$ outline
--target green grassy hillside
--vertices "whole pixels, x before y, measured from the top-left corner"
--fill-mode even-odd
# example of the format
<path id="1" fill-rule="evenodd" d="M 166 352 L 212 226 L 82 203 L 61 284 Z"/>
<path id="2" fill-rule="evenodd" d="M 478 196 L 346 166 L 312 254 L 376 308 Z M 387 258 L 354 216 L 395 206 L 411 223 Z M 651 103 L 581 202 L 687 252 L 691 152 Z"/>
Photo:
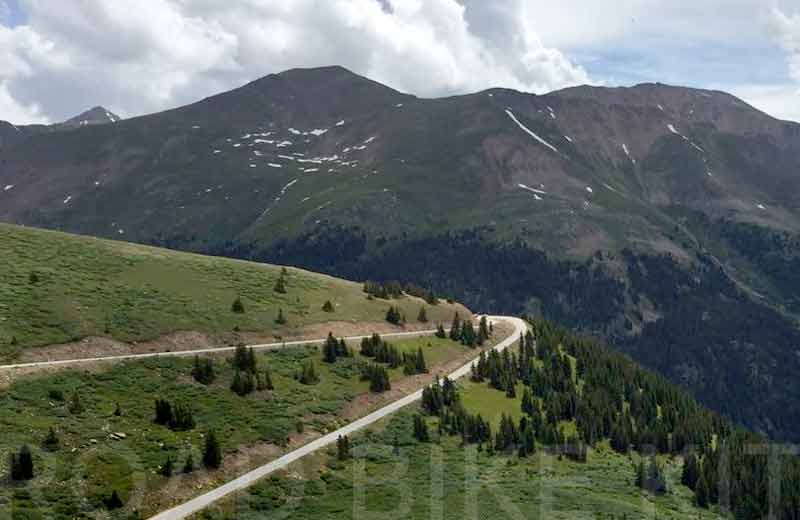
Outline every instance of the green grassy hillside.
<path id="1" fill-rule="evenodd" d="M 387 393 L 370 392 L 370 382 L 361 377 L 363 363 L 373 361 L 360 354 L 358 343 L 348 344 L 354 355 L 337 359 L 335 363 L 325 362 L 319 347 L 299 346 L 255 354 L 257 378 L 268 373 L 273 387 L 254 388 L 250 394 L 240 395 L 231 390 L 237 374 L 234 358 L 217 355 L 210 357 L 215 377 L 207 385 L 193 377 L 193 359 L 165 358 L 130 361 L 103 368 L 63 370 L 57 373 L 28 376 L 0 390 L 0 479 L 9 485 L 0 486 L 0 518 L 10 511 L 15 519 L 119 519 L 146 518 L 227 481 L 383 405 L 430 382 L 437 371 L 475 355 L 478 351 L 455 341 L 430 336 L 389 341 L 401 353 L 415 354 L 422 350 L 430 374 L 407 376 L 402 367 L 386 367 L 393 390 Z M 184 429 L 154 423 L 154 404 L 157 399 L 167 399 L 173 408 L 183 405 L 191 410 L 194 426 Z M 24 481 L 8 480 L 10 455 L 26 444 L 33 453 L 34 478 Z M 211 430 L 217 433 L 224 459 L 219 469 L 206 469 L 202 462 L 205 438 Z M 309 385 L 296 378 L 299 371 L 312 362 L 318 381 Z M 115 491 L 125 506 L 116 510 L 106 502 Z M 486 349 L 507 334 L 498 330 L 485 345 Z M 175 464 L 172 474 L 165 476 L 163 468 L 169 459 Z M 49 444 L 46 440 L 51 429 L 58 442 Z M 186 471 L 186 461 L 191 458 L 195 466 Z"/>
<path id="2" fill-rule="evenodd" d="M 408 296 L 394 300 L 368 299 L 361 284 L 291 268 L 285 274 L 286 293 L 275 291 L 276 282 L 282 276 L 280 267 L 177 252 L 119 242 L 0 224 L 0 258 L 6 259 L 0 279 L 0 359 L 15 359 L 24 348 L 74 341 L 89 336 L 104 336 L 126 342 L 149 340 L 176 331 L 197 331 L 214 335 L 229 335 L 233 331 L 258 333 L 266 337 L 302 335 L 305 327 L 328 322 L 383 323 L 388 305 L 397 305 L 406 315 L 410 325 L 420 325 L 416 319 L 423 300 Z M 465 308 L 443 302 L 426 306 L 430 323 L 449 321 L 456 310 L 467 313 Z M 238 296 L 243 302 L 244 313 L 232 312 L 232 305 Z M 281 325 L 275 322 L 280 309 L 288 322 Z M 334 306 L 332 313 L 321 308 L 328 299 Z"/>
<path id="3" fill-rule="evenodd" d="M 334 451 L 307 458 L 284 473 L 261 482 L 245 495 L 197 515 L 195 520 L 253 520 L 267 518 L 317 519 L 398 518 L 426 520 L 430 518 L 453 520 L 472 518 L 551 520 L 598 519 L 608 520 L 693 519 L 711 520 L 723 517 L 710 511 L 697 509 L 693 504 L 691 491 L 680 484 L 680 464 L 677 460 L 666 461 L 666 472 L 673 487 L 669 495 L 659 496 L 643 493 L 634 486 L 635 459 L 616 454 L 606 444 L 591 452 L 587 464 L 541 452 L 526 459 L 490 456 L 473 445 L 465 448 L 459 438 L 446 438 L 437 444 L 417 443 L 411 435 L 414 410 L 404 410 L 369 431 L 357 441 L 355 462 L 339 462 Z"/>

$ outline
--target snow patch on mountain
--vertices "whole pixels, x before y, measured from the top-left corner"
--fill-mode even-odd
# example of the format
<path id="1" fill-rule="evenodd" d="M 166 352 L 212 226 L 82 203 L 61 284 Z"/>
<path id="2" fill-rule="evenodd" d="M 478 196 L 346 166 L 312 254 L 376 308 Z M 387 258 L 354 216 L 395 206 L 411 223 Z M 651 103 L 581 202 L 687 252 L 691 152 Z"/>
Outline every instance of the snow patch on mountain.
<path id="1" fill-rule="evenodd" d="M 521 123 L 516 117 L 511 110 L 507 109 L 505 111 L 507 114 L 521 129 L 527 133 L 537 141 L 553 151 L 559 153 L 556 147 L 549 143 L 534 132 Z"/>

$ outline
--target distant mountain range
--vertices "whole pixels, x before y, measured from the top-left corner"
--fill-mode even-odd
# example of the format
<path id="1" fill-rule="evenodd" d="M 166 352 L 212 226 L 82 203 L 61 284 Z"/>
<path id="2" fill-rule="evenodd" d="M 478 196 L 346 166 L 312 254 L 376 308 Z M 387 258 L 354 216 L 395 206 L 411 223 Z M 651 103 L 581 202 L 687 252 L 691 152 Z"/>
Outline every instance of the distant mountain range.
<path id="1" fill-rule="evenodd" d="M 40 124 L 30 125 L 15 125 L 6 121 L 0 121 L 0 151 L 4 148 L 8 148 L 24 140 L 29 137 L 36 135 L 44 134 L 56 131 L 67 130 L 93 125 L 98 125 L 119 122 L 121 118 L 101 106 L 97 106 L 63 122 L 47 125 Z"/>
<path id="2" fill-rule="evenodd" d="M 0 122 L 0 220 L 230 256 L 289 263 L 348 277 L 415 282 L 457 297 L 477 310 L 540 314 L 617 342 L 631 355 L 687 387 L 709 405 L 754 428 L 781 438 L 800 440 L 800 332 L 798 328 L 800 279 L 800 125 L 772 118 L 727 93 L 651 84 L 625 88 L 575 87 L 540 96 L 501 89 L 439 99 L 423 99 L 404 94 L 338 67 L 286 71 L 178 109 L 122 121 L 101 108 L 46 130 Z"/>

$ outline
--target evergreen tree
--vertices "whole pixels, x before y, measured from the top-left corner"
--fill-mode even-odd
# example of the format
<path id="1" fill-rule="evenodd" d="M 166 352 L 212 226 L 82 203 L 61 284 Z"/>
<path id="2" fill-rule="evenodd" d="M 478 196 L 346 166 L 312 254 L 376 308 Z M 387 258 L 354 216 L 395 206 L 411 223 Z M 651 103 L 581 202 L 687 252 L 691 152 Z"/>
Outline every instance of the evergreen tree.
<path id="1" fill-rule="evenodd" d="M 272 381 L 270 372 L 269 370 L 265 370 L 263 375 L 264 377 L 264 389 L 270 391 L 274 390 L 274 386 Z"/>
<path id="2" fill-rule="evenodd" d="M 337 439 L 337 456 L 338 460 L 343 461 L 348 459 L 351 457 L 349 437 L 345 436 L 339 436 Z"/>
<path id="3" fill-rule="evenodd" d="M 429 437 L 428 426 L 426 421 L 423 416 L 419 415 L 414 415 L 414 438 L 420 442 L 428 442 L 430 438 Z"/>
<path id="4" fill-rule="evenodd" d="M 488 322 L 486 316 L 482 316 L 480 322 L 479 328 L 477 336 L 476 341 L 478 345 L 483 345 L 488 338 L 489 340 L 490 334 Z"/>
<path id="5" fill-rule="evenodd" d="M 216 437 L 215 431 L 211 430 L 206 437 L 203 455 L 203 463 L 206 468 L 212 469 L 216 469 L 220 467 L 222 462 L 222 452 L 221 447 Z"/>
<path id="6" fill-rule="evenodd" d="M 277 316 L 275 319 L 275 323 L 281 325 L 283 325 L 287 323 L 287 319 L 285 317 L 281 308 L 279 308 L 279 311 Z"/>
<path id="7" fill-rule="evenodd" d="M 121 509 L 124 505 L 124 504 L 117 490 L 113 490 L 109 498 L 105 500 L 105 505 L 106 509 L 110 510 L 114 510 Z"/>
<path id="8" fill-rule="evenodd" d="M 296 373 L 295 378 L 301 383 L 307 385 L 313 385 L 319 383 L 319 377 L 316 372 L 315 366 L 312 360 L 308 360 L 304 362 L 299 371 Z"/>
<path id="9" fill-rule="evenodd" d="M 447 335 L 443 326 L 440 322 L 437 325 L 437 330 L 435 334 L 437 338 L 443 339 L 448 336 Z"/>
<path id="10" fill-rule="evenodd" d="M 245 313 L 245 308 L 243 303 L 240 297 L 238 295 L 235 300 L 233 302 L 231 306 L 231 311 L 234 313 L 241 314 Z"/>
<path id="11" fill-rule="evenodd" d="M 510 379 L 509 379 L 507 383 L 506 390 L 506 397 L 511 398 L 515 398 L 516 396 L 516 391 L 514 382 Z"/>
<path id="12" fill-rule="evenodd" d="M 281 294 L 285 294 L 287 291 L 286 286 L 286 282 L 284 272 L 283 274 L 283 271 L 277 280 L 274 287 L 274 291 Z"/>
<path id="13" fill-rule="evenodd" d="M 168 424 L 169 428 L 174 431 L 187 431 L 192 429 L 195 427 L 195 423 L 192 410 L 189 406 L 181 404 L 177 404 L 172 407 L 172 417 Z"/>
<path id="14" fill-rule="evenodd" d="M 43 442 L 43 448 L 48 451 L 53 452 L 58 450 L 60 446 L 60 442 L 58 437 L 54 429 L 51 426 L 48 433 Z"/>
<path id="15" fill-rule="evenodd" d="M 530 416 L 534 415 L 535 410 L 534 405 L 533 398 L 529 387 L 524 387 L 521 405 L 522 412 Z"/>
<path id="16" fill-rule="evenodd" d="M 334 307 L 330 300 L 326 300 L 322 307 L 323 312 L 333 313 L 334 311 Z"/>
<path id="17" fill-rule="evenodd" d="M 23 444 L 18 453 L 12 453 L 10 456 L 10 467 L 11 479 L 15 481 L 26 481 L 34 478 L 34 468 L 32 454 L 29 447 Z"/>
<path id="18" fill-rule="evenodd" d="M 352 351 L 348 348 L 344 338 L 340 338 L 338 343 L 337 350 L 337 357 L 352 357 Z"/>
<path id="19" fill-rule="evenodd" d="M 370 391 L 377 393 L 387 391 L 391 389 L 388 372 L 383 366 L 373 363 L 364 366 L 362 376 L 369 380 L 370 384 Z"/>
<path id="20" fill-rule="evenodd" d="M 455 312 L 452 322 L 449 334 L 450 339 L 454 341 L 459 341 L 461 337 L 461 321 L 459 313 Z"/>
<path id="21" fill-rule="evenodd" d="M 329 363 L 335 363 L 339 352 L 339 343 L 333 336 L 330 331 L 327 338 L 323 346 L 323 358 L 324 362 Z"/>
<path id="22" fill-rule="evenodd" d="M 156 399 L 155 404 L 155 414 L 154 423 L 161 425 L 167 425 L 173 421 L 173 416 L 172 407 L 170 403 L 166 400 L 160 399 Z"/>
<path id="23" fill-rule="evenodd" d="M 710 504 L 710 492 L 708 483 L 706 481 L 705 476 L 701 473 L 696 483 L 695 492 L 695 501 L 697 506 L 703 508 L 708 508 Z"/>
<path id="24" fill-rule="evenodd" d="M 80 396 L 78 392 L 74 391 L 71 395 L 68 405 L 68 410 L 71 414 L 76 415 L 83 413 L 84 409 L 85 409 Z"/>
<path id="25" fill-rule="evenodd" d="M 121 417 L 122 415 L 122 410 L 120 405 L 119 402 L 116 402 L 115 405 L 115 409 L 113 413 L 113 415 L 117 417 Z"/>
<path id="26" fill-rule="evenodd" d="M 386 321 L 394 325 L 400 325 L 402 320 L 402 315 L 400 310 L 394 306 L 390 306 L 386 314 Z"/>
<path id="27" fill-rule="evenodd" d="M 421 374 L 428 372 L 422 349 L 419 346 L 416 358 L 416 373 Z"/>
<path id="28" fill-rule="evenodd" d="M 195 356 L 194 361 L 194 365 L 192 371 L 193 378 L 198 382 L 205 385 L 210 385 L 215 380 L 216 376 L 212 359 L 208 358 L 200 359 L 199 356 Z M 238 346 L 237 348 L 237 355 L 238 353 Z"/>
<path id="29" fill-rule="evenodd" d="M 193 455 L 191 451 L 190 451 L 184 464 L 182 471 L 185 474 L 192 473 L 194 470 L 194 464 Z"/>
<path id="30" fill-rule="evenodd" d="M 172 456 L 168 455 L 166 460 L 162 466 L 160 467 L 159 474 L 163 476 L 168 478 L 172 476 L 174 469 L 174 462 Z"/>
<path id="31" fill-rule="evenodd" d="M 419 311 L 417 319 L 418 322 L 423 323 L 427 323 L 428 319 L 426 309 L 423 305 Z"/>
<path id="32" fill-rule="evenodd" d="M 699 467 L 697 459 L 694 453 L 690 453 L 685 459 L 682 472 L 681 483 L 691 489 L 695 490 L 699 477 Z"/>
<path id="33" fill-rule="evenodd" d="M 460 340 L 462 344 L 471 347 L 475 347 L 477 344 L 477 338 L 472 322 L 468 320 L 465 320 L 462 325 Z"/>

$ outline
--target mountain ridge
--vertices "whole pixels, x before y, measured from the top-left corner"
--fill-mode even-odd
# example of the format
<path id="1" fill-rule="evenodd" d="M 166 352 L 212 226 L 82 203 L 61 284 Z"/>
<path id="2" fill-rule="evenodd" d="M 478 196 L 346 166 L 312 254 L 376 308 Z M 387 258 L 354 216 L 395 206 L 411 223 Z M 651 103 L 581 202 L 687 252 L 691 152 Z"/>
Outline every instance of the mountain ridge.
<path id="1" fill-rule="evenodd" d="M 0 190 L 0 220 L 207 253 L 295 265 L 351 278 L 415 282 L 455 296 L 477 310 L 541 315 L 614 341 L 641 361 L 694 391 L 700 399 L 755 429 L 786 438 L 800 438 L 800 424 L 793 416 L 800 390 L 789 374 L 800 367 L 798 328 L 800 305 L 792 294 L 800 285 L 793 274 L 800 255 L 800 180 L 794 174 L 800 167 L 800 125 L 779 121 L 728 95 L 657 84 L 620 89 L 577 87 L 540 96 L 501 89 L 436 99 L 411 97 L 338 67 L 290 70 L 170 111 L 45 135 L 28 135 L 3 149 Z M 722 308 L 748 326 L 734 327 L 707 309 Z"/>

